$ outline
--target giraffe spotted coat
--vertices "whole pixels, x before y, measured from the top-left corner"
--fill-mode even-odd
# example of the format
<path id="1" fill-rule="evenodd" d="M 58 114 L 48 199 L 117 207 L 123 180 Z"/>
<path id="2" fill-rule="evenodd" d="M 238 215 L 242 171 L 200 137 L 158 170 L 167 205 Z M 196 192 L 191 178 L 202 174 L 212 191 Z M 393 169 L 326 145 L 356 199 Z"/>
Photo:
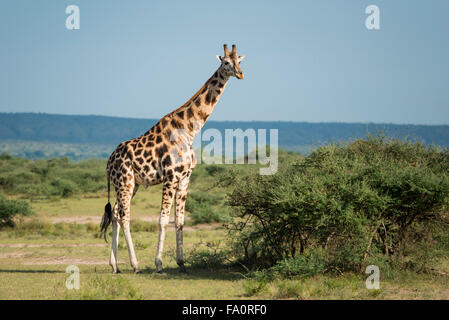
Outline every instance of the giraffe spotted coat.
<path id="1" fill-rule="evenodd" d="M 109 182 L 112 182 L 116 192 L 116 202 L 111 211 L 108 201 L 101 227 L 104 233 L 111 222 L 113 231 L 110 263 L 114 273 L 119 272 L 117 265 L 117 252 L 119 229 L 123 228 L 131 264 L 135 271 L 139 272 L 138 264 L 130 232 L 130 208 L 131 200 L 140 186 L 150 186 L 163 183 L 161 208 L 159 222 L 159 238 L 155 261 L 157 273 L 162 271 L 162 251 L 172 203 L 175 202 L 175 218 L 177 253 L 177 262 L 181 271 L 185 272 L 182 249 L 183 239 L 182 232 L 184 221 L 184 212 L 190 176 L 196 164 L 196 160 L 192 146 L 194 138 L 209 117 L 225 88 L 231 75 L 243 80 L 243 75 L 239 64 L 244 56 L 237 56 L 235 44 L 231 53 L 225 44 L 225 57 L 217 56 L 220 61 L 221 65 L 193 97 L 182 106 L 174 111 L 166 115 L 148 131 L 139 137 L 121 143 L 110 156 L 107 165 L 108 187 L 108 198 L 110 190 Z"/>

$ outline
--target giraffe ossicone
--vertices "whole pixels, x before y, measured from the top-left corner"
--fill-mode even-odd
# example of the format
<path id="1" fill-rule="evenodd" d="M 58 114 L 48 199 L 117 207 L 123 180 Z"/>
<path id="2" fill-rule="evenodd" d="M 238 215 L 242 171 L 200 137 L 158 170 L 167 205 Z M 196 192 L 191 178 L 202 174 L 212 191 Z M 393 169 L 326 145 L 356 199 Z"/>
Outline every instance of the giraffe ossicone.
<path id="1" fill-rule="evenodd" d="M 192 98 L 179 108 L 161 118 L 151 129 L 139 137 L 120 143 L 110 156 L 107 164 L 108 194 L 108 201 L 100 228 L 106 238 L 107 227 L 112 223 L 112 238 L 111 251 L 109 263 L 115 273 L 120 272 L 118 268 L 117 249 L 120 229 L 122 228 L 127 245 L 131 265 L 135 272 L 139 272 L 138 262 L 135 253 L 130 228 L 131 200 L 140 186 L 149 186 L 163 183 L 163 188 L 159 224 L 159 236 L 155 262 L 157 272 L 162 272 L 162 255 L 166 229 L 169 222 L 170 211 L 173 201 L 175 202 L 176 254 L 176 260 L 181 272 L 185 272 L 183 256 L 183 232 L 185 204 L 187 197 L 190 176 L 196 164 L 195 156 L 192 145 L 195 136 L 201 129 L 211 114 L 215 106 L 218 102 L 227 84 L 230 77 L 245 78 L 239 64 L 246 56 L 239 56 L 234 44 L 231 53 L 225 43 L 224 48 L 224 56 L 217 56 L 221 64 L 215 72 Z M 110 201 L 110 184 L 111 180 L 116 192 L 116 204 L 111 208 Z"/>

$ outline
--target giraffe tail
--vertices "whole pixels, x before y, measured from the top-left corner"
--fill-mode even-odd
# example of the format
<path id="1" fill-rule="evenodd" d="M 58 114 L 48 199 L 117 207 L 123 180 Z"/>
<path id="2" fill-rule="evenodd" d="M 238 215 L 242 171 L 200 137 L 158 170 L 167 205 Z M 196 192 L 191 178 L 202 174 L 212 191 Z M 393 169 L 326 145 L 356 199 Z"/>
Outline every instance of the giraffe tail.
<path id="1" fill-rule="evenodd" d="M 107 182 L 108 190 L 108 202 L 105 207 L 105 211 L 100 225 L 100 234 L 103 234 L 105 240 L 107 243 L 106 233 L 107 235 L 107 229 L 110 224 L 111 224 L 112 218 L 112 210 L 110 202 L 110 178 L 108 173 L 108 184 Z"/>
<path id="2" fill-rule="evenodd" d="M 100 226 L 100 234 L 103 234 L 105 241 L 108 242 L 106 237 L 107 233 L 107 229 L 111 222 L 112 218 L 112 210 L 110 202 L 108 202 L 105 207 L 105 212 L 102 219 Z"/>

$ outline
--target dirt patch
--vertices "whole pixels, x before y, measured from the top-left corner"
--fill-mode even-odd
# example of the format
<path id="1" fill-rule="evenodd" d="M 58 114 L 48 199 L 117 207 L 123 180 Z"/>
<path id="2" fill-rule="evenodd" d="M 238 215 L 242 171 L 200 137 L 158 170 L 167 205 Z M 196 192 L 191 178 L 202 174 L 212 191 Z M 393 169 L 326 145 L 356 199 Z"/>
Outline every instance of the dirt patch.
<path id="1" fill-rule="evenodd" d="M 25 252 L 19 249 L 36 248 L 57 248 L 80 247 L 107 247 L 109 244 L 87 244 L 83 243 L 79 244 L 50 244 L 48 243 L 38 244 L 16 243 L 14 244 L 0 244 L 0 247 L 9 248 L 16 248 L 20 250 L 10 252 L 0 253 L 0 259 L 23 259 L 21 264 L 26 265 L 71 265 L 69 264 L 77 265 L 90 264 L 88 265 L 104 264 L 108 264 L 107 258 L 103 259 L 87 259 L 64 257 L 65 256 L 59 257 L 60 253 L 59 251 L 53 250 L 52 255 L 57 257 L 49 258 L 50 257 L 42 258 L 35 258 L 31 252 Z M 48 255 L 50 252 L 46 252 Z"/>
<path id="2" fill-rule="evenodd" d="M 71 216 L 69 217 L 54 217 L 50 218 L 50 222 L 53 223 L 74 223 L 83 224 L 92 223 L 99 224 L 101 221 L 102 216 Z"/>
<path id="3" fill-rule="evenodd" d="M 0 253 L 0 259 L 7 259 L 16 258 L 20 258 L 24 257 L 27 253 L 19 252 L 10 252 L 8 253 Z"/>
<path id="4" fill-rule="evenodd" d="M 61 257 L 57 258 L 52 258 L 54 259 L 49 258 L 45 259 L 46 260 L 36 259 L 30 260 L 23 262 L 23 265 L 93 265 L 108 264 L 108 263 L 107 259 L 102 260 L 96 259 L 86 259 L 76 258 Z M 124 263 L 121 261 L 119 261 L 119 263 Z"/>
<path id="5" fill-rule="evenodd" d="M 106 247 L 109 245 L 105 243 L 84 244 L 86 243 L 76 244 L 48 244 L 44 243 L 40 244 L 20 243 L 14 243 L 12 244 L 0 244 L 0 249 L 1 247 L 14 248 L 30 248 L 51 247 L 58 247 L 62 248 L 67 247 L 81 247 L 79 246 L 86 247 Z"/>
<path id="6" fill-rule="evenodd" d="M 62 223 L 60 222 L 69 223 L 76 223 L 80 224 L 93 223 L 100 223 L 102 218 L 101 216 L 71 216 L 67 217 L 54 217 L 50 218 L 50 222 L 53 223 Z M 146 222 L 152 222 L 157 223 L 159 218 L 159 216 L 146 216 L 148 217 L 143 217 L 136 219 Z M 170 221 L 170 224 L 174 224 L 174 221 Z M 184 220 L 189 220 L 187 216 Z"/>
<path id="7" fill-rule="evenodd" d="M 101 216 L 72 216 L 68 217 L 54 217 L 50 218 L 50 223 L 72 223 L 83 224 L 92 223 L 99 224 L 101 221 Z M 212 230 L 216 228 L 220 224 L 199 224 L 192 226 L 184 226 L 184 231 L 208 230 Z M 146 222 L 154 223 L 158 223 L 159 216 L 149 216 L 145 217 L 142 217 L 136 220 L 140 220 Z M 170 232 L 175 230 L 174 220 L 169 222 L 168 229 Z M 187 221 L 191 219 L 187 216 L 185 219 Z"/>

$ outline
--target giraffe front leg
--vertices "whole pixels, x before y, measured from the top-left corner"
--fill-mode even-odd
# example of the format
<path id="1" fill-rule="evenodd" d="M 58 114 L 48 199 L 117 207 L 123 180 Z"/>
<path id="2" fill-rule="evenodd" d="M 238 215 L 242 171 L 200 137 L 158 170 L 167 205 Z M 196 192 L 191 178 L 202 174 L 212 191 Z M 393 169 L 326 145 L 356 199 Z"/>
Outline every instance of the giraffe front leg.
<path id="1" fill-rule="evenodd" d="M 111 251 L 109 263 L 113 270 L 113 273 L 120 273 L 120 271 L 118 268 L 118 263 L 117 252 L 119 236 L 120 226 L 117 220 L 114 218 L 112 222 L 112 238 Z"/>
<path id="2" fill-rule="evenodd" d="M 174 189 L 170 181 L 164 182 L 162 198 L 161 211 L 159 219 L 159 236 L 156 256 L 155 260 L 156 270 L 157 274 L 162 272 L 162 256 L 166 230 L 169 222 L 170 209 L 173 201 L 174 195 Z"/>
<path id="3" fill-rule="evenodd" d="M 183 252 L 183 235 L 184 215 L 185 205 L 187 196 L 187 192 L 189 181 L 189 176 L 180 182 L 178 189 L 176 193 L 176 207 L 175 216 L 176 238 L 176 257 L 177 263 L 182 273 L 187 273 L 184 265 Z"/>

